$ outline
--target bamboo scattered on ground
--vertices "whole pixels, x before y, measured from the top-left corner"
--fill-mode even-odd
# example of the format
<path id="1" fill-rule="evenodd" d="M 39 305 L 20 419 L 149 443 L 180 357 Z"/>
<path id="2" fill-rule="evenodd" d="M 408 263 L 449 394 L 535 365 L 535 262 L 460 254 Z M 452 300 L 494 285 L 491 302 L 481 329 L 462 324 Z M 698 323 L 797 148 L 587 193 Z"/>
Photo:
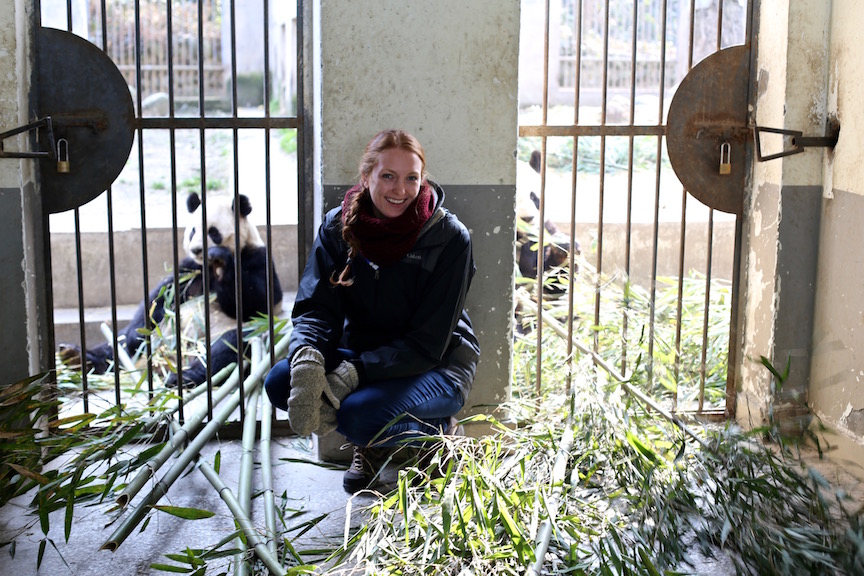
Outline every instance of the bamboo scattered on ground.
<path id="1" fill-rule="evenodd" d="M 215 488 L 234 516 L 243 532 L 247 541 L 272 574 L 283 576 L 288 573 L 279 563 L 265 543 L 261 541 L 258 534 L 249 517 L 231 491 L 224 483 L 209 463 L 201 460 L 198 467 Z"/>
<path id="2" fill-rule="evenodd" d="M 536 561 L 527 567 L 527 571 L 530 576 L 535 576 L 541 573 L 545 560 L 558 510 L 560 497 L 563 491 L 563 485 L 574 437 L 572 415 L 567 421 L 553 468 L 551 478 L 552 493 L 550 498 L 546 500 L 546 508 L 549 516 L 541 522 L 537 537 L 534 555 Z"/>
<path id="3" fill-rule="evenodd" d="M 157 472 L 171 456 L 181 450 L 189 438 L 200 426 L 209 413 L 208 406 L 202 406 L 187 419 L 185 423 L 174 431 L 170 439 L 159 453 L 148 461 L 138 472 L 116 499 L 118 505 L 125 507 Z M 227 380 L 216 389 L 213 395 L 214 406 L 219 404 L 229 394 L 236 389 L 239 383 L 239 372 L 236 368 L 236 363 L 233 363 L 218 374 L 222 377 L 230 367 L 230 375 Z M 214 387 L 220 378 L 213 377 Z M 206 383 L 201 385 L 207 387 Z"/>
<path id="4" fill-rule="evenodd" d="M 177 461 L 162 477 L 156 485 L 133 510 L 101 548 L 113 551 L 117 549 L 146 515 L 152 506 L 156 504 L 186 468 L 192 460 L 198 456 L 201 450 L 216 433 L 240 403 L 240 395 L 238 389 L 233 395 L 222 403 L 212 419 L 190 443 L 188 447 L 180 454 Z M 258 365 L 244 382 L 245 389 L 251 391 L 258 387 L 263 377 L 270 368 L 270 363 L 268 358 Z M 289 338 L 282 338 L 276 346 L 276 360 L 281 359 L 287 352 Z"/>

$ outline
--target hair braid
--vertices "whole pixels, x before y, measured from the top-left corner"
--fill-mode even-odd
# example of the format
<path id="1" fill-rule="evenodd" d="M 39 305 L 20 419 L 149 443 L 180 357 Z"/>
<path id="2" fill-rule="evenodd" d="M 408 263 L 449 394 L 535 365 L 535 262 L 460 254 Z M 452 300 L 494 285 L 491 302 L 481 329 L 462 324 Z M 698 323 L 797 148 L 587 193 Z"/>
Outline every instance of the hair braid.
<path id="1" fill-rule="evenodd" d="M 353 226 L 357 221 L 360 208 L 360 204 L 364 197 L 370 193 L 367 188 L 351 196 L 348 204 L 343 210 L 345 215 L 342 236 L 349 247 L 348 256 L 345 267 L 338 275 L 335 270 L 330 278 L 331 285 L 348 286 L 353 285 L 354 280 L 350 277 L 352 260 L 359 252 L 359 242 L 353 231 Z"/>

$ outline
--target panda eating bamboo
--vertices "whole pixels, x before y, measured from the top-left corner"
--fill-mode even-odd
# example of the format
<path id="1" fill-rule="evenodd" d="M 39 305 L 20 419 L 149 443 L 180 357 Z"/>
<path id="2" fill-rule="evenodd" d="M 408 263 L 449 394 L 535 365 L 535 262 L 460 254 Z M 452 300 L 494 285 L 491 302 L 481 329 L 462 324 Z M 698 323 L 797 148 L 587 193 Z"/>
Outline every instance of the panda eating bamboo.
<path id="1" fill-rule="evenodd" d="M 163 340 L 174 332 L 172 318 L 176 318 L 175 310 L 180 306 L 181 331 L 175 336 L 189 340 L 190 334 L 196 335 L 199 348 L 207 343 L 201 342 L 203 319 L 209 307 L 211 340 L 210 361 L 213 375 L 236 359 L 238 349 L 236 322 L 238 312 L 235 284 L 235 251 L 239 246 L 241 280 L 240 285 L 242 322 L 247 322 L 255 316 L 268 313 L 267 276 L 267 251 L 258 230 L 247 218 L 252 209 L 248 197 L 240 194 L 235 208 L 234 197 L 209 197 L 206 207 L 207 221 L 203 227 L 201 199 L 193 192 L 187 198 L 187 208 L 190 214 L 190 223 L 184 234 L 185 257 L 179 264 L 180 286 L 175 295 L 173 275 L 166 277 L 151 292 L 149 298 L 149 315 L 154 326 L 160 326 L 152 335 Z M 142 301 L 128 325 L 118 333 L 118 343 L 132 358 L 146 342 L 148 305 Z M 181 370 L 184 386 L 203 383 L 207 377 L 206 354 L 184 354 L 188 362 Z M 86 350 L 86 365 L 97 374 L 106 373 L 114 359 L 112 343 L 106 343 Z M 75 344 L 59 344 L 60 360 L 68 365 L 81 364 L 81 349 Z M 280 312 L 283 294 L 275 269 L 271 269 L 273 289 L 274 314 Z M 203 274 L 205 233 L 207 238 L 208 288 L 210 303 L 203 302 L 204 287 Z M 177 386 L 178 373 L 171 369 L 165 383 L 169 386 Z M 238 219 L 239 242 L 235 242 L 235 214 Z"/>

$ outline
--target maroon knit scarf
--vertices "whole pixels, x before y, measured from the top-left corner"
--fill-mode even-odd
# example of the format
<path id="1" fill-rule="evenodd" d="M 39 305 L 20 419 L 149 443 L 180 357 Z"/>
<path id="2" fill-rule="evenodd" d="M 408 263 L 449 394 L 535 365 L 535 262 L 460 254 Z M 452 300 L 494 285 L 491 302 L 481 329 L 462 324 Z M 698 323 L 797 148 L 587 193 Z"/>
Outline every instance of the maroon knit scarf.
<path id="1" fill-rule="evenodd" d="M 360 201 L 358 217 L 351 231 L 358 240 L 361 254 L 370 261 L 380 266 L 388 266 L 401 260 L 414 246 L 422 227 L 431 216 L 434 210 L 436 199 L 429 184 L 424 184 L 417 197 L 399 217 L 383 219 L 374 216 L 373 204 L 369 193 L 364 194 Z M 346 219 L 346 210 L 355 194 L 363 193 L 363 187 L 358 184 L 351 188 L 346 194 L 342 204 L 343 209 L 342 218 L 343 226 Z"/>

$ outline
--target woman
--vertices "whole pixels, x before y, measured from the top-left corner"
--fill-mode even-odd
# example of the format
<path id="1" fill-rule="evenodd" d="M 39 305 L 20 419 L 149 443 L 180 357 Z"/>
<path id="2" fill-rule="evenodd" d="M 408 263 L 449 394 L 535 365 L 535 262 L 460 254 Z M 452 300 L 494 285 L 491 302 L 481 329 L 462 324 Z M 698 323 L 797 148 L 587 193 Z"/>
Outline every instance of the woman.
<path id="1" fill-rule="evenodd" d="M 325 434 L 335 428 L 354 444 L 354 458 L 342 482 L 350 494 L 367 487 L 376 474 L 374 458 L 379 447 L 392 447 L 418 437 L 455 432 L 456 415 L 466 402 L 476 371 L 480 348 L 463 305 L 475 270 L 470 234 L 463 224 L 443 207 L 444 190 L 427 178 L 425 152 L 415 137 L 403 131 L 389 130 L 378 133 L 368 144 L 359 164 L 359 183 L 347 191 L 341 206 L 326 213 L 300 282 L 292 314 L 293 325 L 287 359 L 275 365 L 264 385 L 274 406 L 287 410 L 292 429 L 299 434 Z"/>

